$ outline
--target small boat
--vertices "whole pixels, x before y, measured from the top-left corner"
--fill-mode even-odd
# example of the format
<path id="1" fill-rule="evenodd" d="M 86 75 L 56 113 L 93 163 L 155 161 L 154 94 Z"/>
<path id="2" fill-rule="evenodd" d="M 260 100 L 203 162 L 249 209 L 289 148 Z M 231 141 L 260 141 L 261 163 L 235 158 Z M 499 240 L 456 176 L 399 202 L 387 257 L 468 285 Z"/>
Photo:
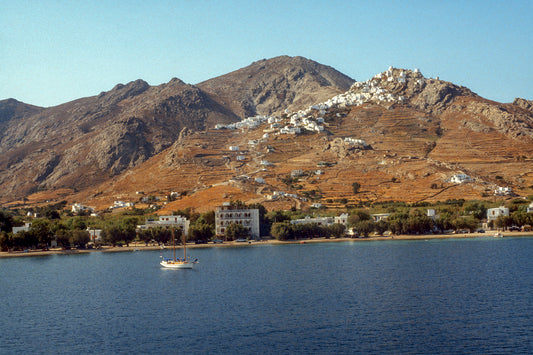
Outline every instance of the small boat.
<path id="1" fill-rule="evenodd" d="M 500 232 L 496 232 L 494 235 L 495 238 L 502 238 L 503 236 L 504 235 Z"/>
<path id="2" fill-rule="evenodd" d="M 184 254 L 183 259 L 176 258 L 176 249 L 175 244 L 174 229 L 172 229 L 172 234 L 173 250 L 174 254 L 173 259 L 161 257 L 163 259 L 160 263 L 160 265 L 166 268 L 183 269 L 192 269 L 194 264 L 198 263 L 198 259 L 192 260 L 188 260 L 186 252 L 186 243 L 185 236 L 182 232 L 183 238 L 183 246 Z"/>

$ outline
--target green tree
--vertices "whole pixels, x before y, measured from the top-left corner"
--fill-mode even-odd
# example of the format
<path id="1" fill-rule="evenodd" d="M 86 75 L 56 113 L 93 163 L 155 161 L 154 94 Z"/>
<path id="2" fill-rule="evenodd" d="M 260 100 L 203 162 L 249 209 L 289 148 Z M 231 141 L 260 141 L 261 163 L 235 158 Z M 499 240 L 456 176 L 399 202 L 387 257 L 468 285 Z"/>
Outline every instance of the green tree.
<path id="1" fill-rule="evenodd" d="M 381 221 L 375 223 L 374 226 L 375 231 L 378 235 L 382 236 L 384 232 L 388 230 L 389 229 L 389 225 L 387 221 L 383 220 L 379 220 Z"/>
<path id="2" fill-rule="evenodd" d="M 127 247 L 136 237 L 136 229 L 130 225 L 126 225 L 121 228 L 122 236 L 122 240 L 126 245 Z"/>
<path id="3" fill-rule="evenodd" d="M 528 213 L 523 209 L 521 209 L 511 213 L 510 217 L 512 220 L 512 225 L 521 226 L 529 224 L 531 224 L 533 219 L 533 215 L 529 213 Z"/>
<path id="4" fill-rule="evenodd" d="M 189 228 L 189 235 L 190 239 L 196 242 L 197 241 L 202 241 L 206 242 L 212 239 L 214 235 L 213 226 L 207 223 L 203 222 L 201 223 L 197 223 Z"/>
<path id="5" fill-rule="evenodd" d="M 143 229 L 139 231 L 138 235 L 139 239 L 145 243 L 147 247 L 150 242 L 150 241 L 155 240 L 153 237 L 152 232 L 152 228 L 147 228 L 149 229 Z"/>
<path id="6" fill-rule="evenodd" d="M 469 201 L 471 202 L 466 202 L 463 207 L 465 215 L 470 215 L 479 220 L 483 219 L 486 215 L 487 208 L 485 206 L 482 202 L 476 201 Z"/>
<path id="7" fill-rule="evenodd" d="M 352 185 L 353 192 L 354 194 L 358 194 L 360 190 L 361 186 L 360 183 L 356 182 L 353 182 Z"/>
<path id="8" fill-rule="evenodd" d="M 211 211 L 206 212 L 201 214 L 195 222 L 194 224 L 207 224 L 213 227 L 211 228 L 214 228 L 215 224 L 215 212 L 211 210 Z"/>
<path id="9" fill-rule="evenodd" d="M 13 248 L 13 241 L 11 236 L 10 233 L 4 232 L 6 231 L 1 231 L 0 234 L 0 250 L 5 252 L 11 250 L 9 249 Z"/>
<path id="10" fill-rule="evenodd" d="M 76 216 L 66 220 L 66 225 L 69 229 L 74 230 L 74 229 L 83 230 L 87 229 L 87 224 L 84 218 L 80 216 Z"/>
<path id="11" fill-rule="evenodd" d="M 267 216 L 271 223 L 279 223 L 290 220 L 290 215 L 289 217 L 285 211 L 277 210 L 276 210 L 268 213 Z"/>
<path id="12" fill-rule="evenodd" d="M 85 248 L 88 242 L 89 244 L 90 240 L 90 234 L 88 231 L 84 230 L 74 230 L 69 233 L 71 234 L 69 240 L 70 244 L 75 246 L 79 248 Z"/>
<path id="13" fill-rule="evenodd" d="M 291 234 L 291 239 L 310 239 L 321 236 L 326 234 L 318 224 L 314 223 L 305 223 L 303 224 L 290 224 Z"/>
<path id="14" fill-rule="evenodd" d="M 348 225 L 352 227 L 354 227 L 361 221 L 367 220 L 371 220 L 371 217 L 369 213 L 365 211 L 361 210 L 357 210 L 357 211 L 352 212 L 348 218 Z"/>
<path id="15" fill-rule="evenodd" d="M 139 219 L 140 218 L 131 216 L 132 217 L 126 217 L 121 219 L 120 222 L 120 226 L 121 226 L 123 230 L 128 230 L 132 229 L 135 230 L 137 225 L 139 224 Z"/>
<path id="16" fill-rule="evenodd" d="M 331 237 L 336 238 L 340 238 L 344 236 L 346 227 L 342 224 L 336 223 L 331 225 L 327 228 L 329 233 Z"/>
<path id="17" fill-rule="evenodd" d="M 172 233 L 170 229 L 166 228 L 156 227 L 158 228 L 152 228 L 151 230 L 153 238 L 158 244 L 166 244 L 170 241 L 172 237 Z"/>
<path id="18" fill-rule="evenodd" d="M 47 218 L 48 219 L 60 219 L 60 215 L 58 211 L 50 207 L 46 207 L 44 211 L 43 216 Z"/>
<path id="19" fill-rule="evenodd" d="M 0 210 L 0 231 L 3 231 L 7 233 L 12 231 L 13 223 L 13 217 L 11 213 L 9 211 L 5 210 Z"/>
<path id="20" fill-rule="evenodd" d="M 371 232 L 374 231 L 375 226 L 373 221 L 371 220 L 362 220 L 355 225 L 355 230 L 357 230 L 359 234 L 365 236 L 363 237 L 368 237 Z"/>
<path id="21" fill-rule="evenodd" d="M 293 239 L 291 228 L 289 223 L 287 222 L 282 222 L 280 223 L 273 223 L 272 225 L 271 232 L 271 236 L 276 239 L 280 241 Z"/>
<path id="22" fill-rule="evenodd" d="M 118 244 L 123 240 L 121 228 L 117 225 L 110 225 L 103 228 L 101 233 L 101 237 L 104 243 L 110 244 L 114 247 Z"/>
<path id="23" fill-rule="evenodd" d="M 71 230 L 61 229 L 57 231 L 56 230 L 55 236 L 58 246 L 59 246 L 63 248 L 69 248 L 70 246 Z"/>
<path id="24" fill-rule="evenodd" d="M 226 240 L 230 241 L 240 239 L 247 239 L 249 235 L 248 231 L 245 227 L 240 224 L 234 223 L 229 224 L 225 229 L 225 233 L 224 233 Z"/>
<path id="25" fill-rule="evenodd" d="M 13 234 L 12 239 L 13 248 L 16 250 L 20 250 L 29 248 L 33 246 L 36 246 L 38 242 L 34 234 L 29 231 L 23 231 Z"/>
<path id="26" fill-rule="evenodd" d="M 52 237 L 52 233 L 51 224 L 49 220 L 44 218 L 39 218 L 33 220 L 30 230 L 30 232 L 34 235 L 37 240 L 37 244 L 41 244 L 43 246 L 48 246 L 50 243 Z"/>
<path id="27" fill-rule="evenodd" d="M 507 227 L 512 226 L 513 222 L 512 218 L 509 216 L 498 216 L 498 217 L 495 222 L 496 227 L 498 228 L 502 228 L 502 229 Z"/>

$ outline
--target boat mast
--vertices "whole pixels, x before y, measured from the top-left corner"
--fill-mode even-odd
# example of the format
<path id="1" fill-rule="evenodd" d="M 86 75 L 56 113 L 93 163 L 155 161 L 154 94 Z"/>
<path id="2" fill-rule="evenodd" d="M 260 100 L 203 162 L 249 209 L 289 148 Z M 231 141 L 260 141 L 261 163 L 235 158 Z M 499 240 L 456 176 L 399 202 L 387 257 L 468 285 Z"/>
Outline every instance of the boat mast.
<path id="1" fill-rule="evenodd" d="M 176 254 L 175 241 L 174 228 L 172 228 L 172 236 L 173 248 L 174 257 L 173 259 L 175 263 L 176 260 Z"/>
<path id="2" fill-rule="evenodd" d="M 184 251 L 184 261 L 187 261 L 186 254 L 186 242 L 185 235 L 182 230 L 183 239 Z"/>

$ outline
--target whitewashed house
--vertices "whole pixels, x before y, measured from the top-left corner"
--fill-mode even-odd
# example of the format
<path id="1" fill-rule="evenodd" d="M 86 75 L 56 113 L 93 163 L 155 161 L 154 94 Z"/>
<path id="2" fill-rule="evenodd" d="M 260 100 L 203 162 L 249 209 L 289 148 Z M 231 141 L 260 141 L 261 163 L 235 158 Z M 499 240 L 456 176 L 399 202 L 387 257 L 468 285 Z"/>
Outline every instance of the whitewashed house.
<path id="1" fill-rule="evenodd" d="M 469 176 L 466 174 L 455 174 L 450 178 L 450 182 L 453 183 L 460 184 L 470 182 L 474 180 Z"/>
<path id="2" fill-rule="evenodd" d="M 335 223 L 342 224 L 342 225 L 346 225 L 348 220 L 349 215 L 346 213 L 344 213 L 339 216 L 334 217 L 335 221 Z"/>
<path id="3" fill-rule="evenodd" d="M 501 187 L 499 186 L 495 189 L 494 194 L 496 196 L 508 196 L 513 194 L 512 192 L 512 188 L 510 187 Z"/>
<path id="4" fill-rule="evenodd" d="M 78 213 L 86 211 L 90 211 L 93 212 L 94 210 L 93 208 L 84 206 L 82 204 L 78 203 L 73 203 L 71 211 L 74 213 Z"/>
<path id="5" fill-rule="evenodd" d="M 501 207 L 487 209 L 487 222 L 494 221 L 500 216 L 509 216 L 509 209 L 503 206 L 499 206 Z"/>

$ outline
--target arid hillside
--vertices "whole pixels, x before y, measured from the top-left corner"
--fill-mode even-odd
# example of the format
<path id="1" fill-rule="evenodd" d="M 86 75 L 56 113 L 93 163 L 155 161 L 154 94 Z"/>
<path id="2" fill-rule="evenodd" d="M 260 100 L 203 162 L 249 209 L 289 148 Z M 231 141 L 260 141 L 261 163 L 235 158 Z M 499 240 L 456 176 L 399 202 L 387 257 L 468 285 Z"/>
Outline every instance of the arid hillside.
<path id="1" fill-rule="evenodd" d="M 365 201 L 434 201 L 460 198 L 469 199 L 500 199 L 533 194 L 533 114 L 530 101 L 518 99 L 508 105 L 487 100 L 467 89 L 442 80 L 426 78 L 417 70 L 390 68 L 364 82 L 355 82 L 346 91 L 315 100 L 296 109 L 271 106 L 258 117 L 260 105 L 254 104 L 254 117 L 245 119 L 236 113 L 238 107 L 208 93 L 207 84 L 198 85 L 202 90 L 176 81 L 185 94 L 172 96 L 195 98 L 186 102 L 208 102 L 217 109 L 213 112 L 206 108 L 203 120 L 192 120 L 180 125 L 176 121 L 170 125 L 175 132 L 161 145 L 136 162 L 105 176 L 86 187 L 58 186 L 43 189 L 27 196 L 29 203 L 41 203 L 45 200 L 66 199 L 70 202 L 79 202 L 100 210 L 108 207 L 116 200 L 139 203 L 142 198 L 150 196 L 158 205 L 163 205 L 163 199 L 172 192 L 179 192 L 179 198 L 164 205 L 162 213 L 190 207 L 198 211 L 209 210 L 227 200 L 241 200 L 252 203 L 261 202 L 267 209 L 288 208 L 308 208 L 314 204 L 343 207 Z M 151 100 L 160 102 L 164 86 L 144 89 L 142 95 L 135 95 L 119 105 L 120 112 L 128 112 L 128 107 L 138 107 L 150 93 Z M 138 134 L 154 129 L 145 123 L 153 116 L 148 105 L 144 115 L 139 120 Z M 132 150 L 142 151 L 141 139 L 131 139 L 129 144 Z M 500 188 L 512 188 L 513 194 L 495 197 L 494 192 Z M 468 177 L 464 183 L 452 182 L 454 177 Z M 2 202 L 21 203 L 15 198 L 4 198 Z M 86 157 L 103 149 L 87 149 Z M 168 122 L 169 117 L 162 113 L 161 120 Z M 156 141 L 160 141 L 165 136 L 161 131 Z M 294 100 L 287 107 L 294 107 Z"/>
<path id="2" fill-rule="evenodd" d="M 219 101 L 218 97 L 195 86 L 174 78 L 164 85 L 152 86 L 142 80 L 117 85 L 111 90 L 92 97 L 83 98 L 51 108 L 39 108 L 10 99 L 0 102 L 0 188 L 2 192 L 0 202 L 16 200 L 40 191 L 62 190 L 70 193 L 90 189 L 143 163 L 172 145 L 178 140 L 183 129 L 200 132 L 219 124 L 226 124 L 239 121 L 245 117 L 242 111 L 232 108 L 247 106 L 236 97 L 231 106 Z M 257 86 L 257 80 L 240 82 L 240 76 L 227 78 L 222 81 L 233 88 L 237 87 L 247 92 L 253 91 L 256 97 L 271 96 L 261 107 L 268 111 L 268 107 L 278 107 L 292 104 L 307 94 L 304 90 L 298 95 L 298 88 L 326 86 L 324 90 L 311 90 L 313 99 L 322 100 L 346 89 L 353 81 L 333 69 L 303 58 L 292 59 L 287 56 L 281 64 L 279 58 L 261 61 L 261 69 L 257 76 L 266 87 Z M 285 71 L 289 69 L 302 74 L 287 77 L 279 87 L 262 74 L 280 70 Z M 330 77 L 344 78 L 340 87 L 329 81 Z M 253 72 L 256 64 L 240 71 Z M 284 94 L 288 87 L 294 88 L 288 96 Z M 221 81 L 213 79 L 213 85 Z"/>
<path id="3" fill-rule="evenodd" d="M 86 194 L 81 194 L 76 197 L 98 208 L 105 208 L 112 202 L 109 197 L 130 201 L 139 200 L 134 191 L 143 191 L 145 195 L 164 196 L 171 191 L 179 192 L 182 196 L 165 206 L 163 212 L 191 207 L 199 211 L 209 210 L 227 200 L 239 200 L 263 203 L 268 209 L 287 208 L 306 208 L 317 203 L 338 207 L 357 204 L 362 201 L 434 201 L 460 198 L 471 199 L 500 199 L 514 196 L 494 197 L 494 191 L 499 187 L 511 187 L 515 194 L 528 195 L 533 193 L 533 140 L 531 136 L 533 121 L 531 113 L 515 104 L 501 104 L 488 101 L 463 88 L 435 79 L 426 79 L 419 73 L 392 68 L 388 76 L 384 73 L 364 83 L 357 83 L 347 92 L 308 109 L 279 116 L 273 116 L 254 127 L 245 126 L 238 129 L 212 129 L 183 135 L 179 141 L 144 164 Z M 467 174 L 472 181 L 460 184 L 449 181 L 453 175 Z M 361 186 L 357 194 L 352 188 L 355 181 Z"/>

